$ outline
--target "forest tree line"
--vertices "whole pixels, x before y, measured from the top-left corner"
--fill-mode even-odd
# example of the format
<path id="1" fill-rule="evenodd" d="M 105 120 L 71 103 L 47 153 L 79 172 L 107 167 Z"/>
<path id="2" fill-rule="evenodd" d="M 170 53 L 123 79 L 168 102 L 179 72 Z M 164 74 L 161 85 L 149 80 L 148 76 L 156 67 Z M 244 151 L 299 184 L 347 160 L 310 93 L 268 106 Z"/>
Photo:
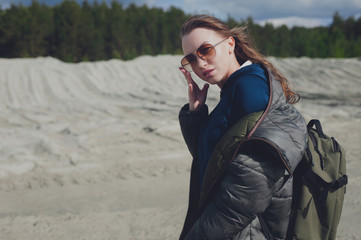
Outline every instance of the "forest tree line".
<path id="1" fill-rule="evenodd" d="M 67 62 L 94 61 L 116 58 L 126 60 L 142 55 L 175 54 L 182 54 L 179 30 L 182 24 L 190 15 L 175 7 L 165 10 L 158 8 L 151 8 L 145 5 L 139 6 L 132 4 L 125 8 L 121 3 L 114 1 L 110 4 L 96 2 L 91 4 L 86 1 L 80 4 L 72 0 L 66 0 L 57 5 L 51 7 L 33 0 L 30 6 L 14 5 L 7 9 L 0 9 L 0 57 L 7 58 L 51 56 Z M 231 27 L 247 24 L 257 47 L 263 55 L 281 57 L 299 57 L 303 56 L 324 58 L 329 57 L 341 58 L 361 56 L 361 18 L 356 19 L 352 17 L 345 19 L 335 12 L 331 26 L 309 28 L 301 27 L 294 27 L 290 29 L 284 25 L 276 28 L 271 23 L 261 26 L 255 23 L 251 17 L 239 21 L 229 16 L 226 22 Z"/>

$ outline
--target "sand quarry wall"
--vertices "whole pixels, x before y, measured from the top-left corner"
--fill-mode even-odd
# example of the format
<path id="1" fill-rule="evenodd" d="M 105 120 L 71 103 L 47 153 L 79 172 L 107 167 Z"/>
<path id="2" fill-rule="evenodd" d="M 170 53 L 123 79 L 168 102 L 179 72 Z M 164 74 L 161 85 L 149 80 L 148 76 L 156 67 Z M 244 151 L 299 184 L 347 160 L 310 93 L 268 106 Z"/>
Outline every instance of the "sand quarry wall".
<path id="1" fill-rule="evenodd" d="M 189 174 L 191 159 L 181 135 L 177 119 L 179 109 L 187 100 L 187 84 L 178 69 L 181 56 L 143 56 L 131 61 L 116 60 L 70 64 L 49 57 L 32 59 L 0 59 L 0 239 L 158 239 L 177 239 L 182 226 L 187 204 Z M 355 59 L 269 58 L 288 78 L 294 88 L 301 96 L 301 101 L 296 105 L 307 120 L 318 118 L 323 122 L 325 131 L 339 140 L 347 149 L 347 166 L 349 181 L 343 214 L 338 233 L 338 239 L 361 239 L 361 163 L 360 159 L 361 153 L 361 60 Z M 219 89 L 211 86 L 207 102 L 212 109 L 219 99 Z"/>

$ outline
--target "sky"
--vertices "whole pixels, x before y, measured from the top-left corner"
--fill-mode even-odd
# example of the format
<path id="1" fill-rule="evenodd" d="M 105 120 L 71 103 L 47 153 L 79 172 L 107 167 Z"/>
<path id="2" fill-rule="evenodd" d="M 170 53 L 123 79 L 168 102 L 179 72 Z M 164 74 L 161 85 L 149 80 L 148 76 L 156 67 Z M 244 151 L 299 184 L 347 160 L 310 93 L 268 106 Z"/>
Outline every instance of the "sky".
<path id="1" fill-rule="evenodd" d="M 146 4 L 150 7 L 164 8 L 166 11 L 171 5 L 181 9 L 187 13 L 194 14 L 209 14 L 224 20 L 229 16 L 233 17 L 236 21 L 244 20 L 248 17 L 252 17 L 255 22 L 262 24 L 269 22 L 277 26 L 284 24 L 290 27 L 295 26 L 315 27 L 316 26 L 328 26 L 332 21 L 333 16 L 337 11 L 341 17 L 346 18 L 353 16 L 357 19 L 361 17 L 361 0 L 118 0 L 125 8 L 131 3 L 138 5 L 142 5 Z M 21 3 L 26 6 L 30 4 L 32 0 L 0 0 L 0 5 L 2 9 L 8 8 L 12 3 L 15 4 Z M 52 6 L 61 2 L 63 0 L 36 0 L 39 2 Z M 95 0 L 88 0 L 89 3 Z M 109 2 L 112 0 L 105 0 L 104 1 Z M 99 3 L 104 0 L 98 0 Z M 81 2 L 84 0 L 76 0 Z"/>

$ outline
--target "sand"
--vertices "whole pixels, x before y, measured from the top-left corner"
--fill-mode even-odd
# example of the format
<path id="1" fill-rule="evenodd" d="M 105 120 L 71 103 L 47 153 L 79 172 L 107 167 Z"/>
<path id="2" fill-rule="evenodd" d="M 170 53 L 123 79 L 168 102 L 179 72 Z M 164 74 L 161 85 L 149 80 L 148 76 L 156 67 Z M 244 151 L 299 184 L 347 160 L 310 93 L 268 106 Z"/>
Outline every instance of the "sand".
<path id="1" fill-rule="evenodd" d="M 181 56 L 164 55 L 155 57 L 145 56 L 127 62 L 116 60 L 87 63 L 69 64 L 50 57 L 30 59 L 0 59 L 0 240 L 43 239 L 47 240 L 74 239 L 94 240 L 123 239 L 165 240 L 178 238 L 186 212 L 191 158 L 183 141 L 177 119 L 179 109 L 187 100 L 187 85 L 178 69 Z M 361 239 L 361 160 L 361 59 L 349 59 L 269 58 L 287 76 L 297 92 L 302 96 L 302 100 L 296 105 L 307 120 L 318 117 L 323 123 L 324 129 L 330 136 L 335 136 L 346 149 L 349 180 L 341 222 L 338 231 L 338 239 Z M 216 105 L 219 95 L 219 88 L 211 86 L 207 101 L 211 108 Z"/>

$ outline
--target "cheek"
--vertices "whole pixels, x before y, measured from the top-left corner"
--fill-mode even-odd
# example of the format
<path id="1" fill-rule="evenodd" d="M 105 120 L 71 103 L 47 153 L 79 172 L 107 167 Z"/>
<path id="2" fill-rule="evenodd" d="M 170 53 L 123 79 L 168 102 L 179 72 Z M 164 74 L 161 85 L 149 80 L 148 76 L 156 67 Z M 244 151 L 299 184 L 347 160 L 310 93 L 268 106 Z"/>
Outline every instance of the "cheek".
<path id="1" fill-rule="evenodd" d="M 217 55 L 213 62 L 213 65 L 216 67 L 221 71 L 223 71 L 226 67 L 228 65 L 228 61 L 230 61 L 222 54 L 223 55 L 219 54 L 220 55 Z"/>
<path id="2" fill-rule="evenodd" d="M 230 58 L 229 49 L 227 48 L 222 48 L 222 51 L 219 51 L 219 55 L 218 56 L 221 60 L 222 62 L 227 63 L 229 62 Z"/>
<path id="3" fill-rule="evenodd" d="M 229 54 L 226 50 L 221 53 L 220 52 L 218 64 L 221 64 L 220 68 L 221 67 L 223 69 L 228 69 L 232 63 L 233 60 L 232 55 Z"/>
<path id="4" fill-rule="evenodd" d="M 194 74 L 196 74 L 200 79 L 202 76 L 202 72 L 203 71 L 199 70 L 199 68 L 194 68 L 196 69 L 193 69 Z"/>

